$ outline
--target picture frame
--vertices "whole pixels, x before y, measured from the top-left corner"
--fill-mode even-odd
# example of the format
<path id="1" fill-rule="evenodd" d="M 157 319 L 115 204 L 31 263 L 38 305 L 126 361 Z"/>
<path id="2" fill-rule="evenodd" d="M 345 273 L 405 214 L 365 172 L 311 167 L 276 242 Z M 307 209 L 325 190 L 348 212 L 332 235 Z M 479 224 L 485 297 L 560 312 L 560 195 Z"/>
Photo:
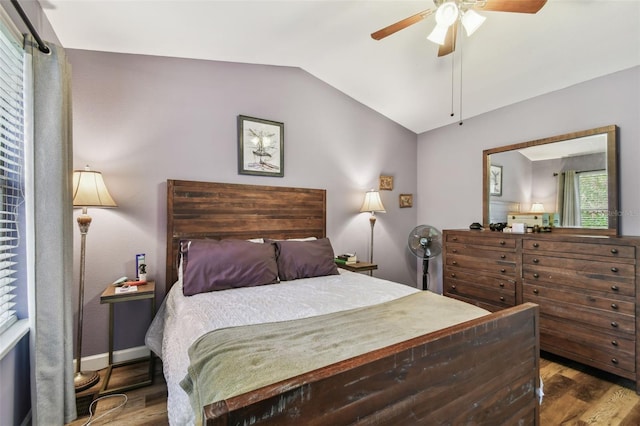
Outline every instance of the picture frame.
<path id="1" fill-rule="evenodd" d="M 284 124 L 280 122 L 242 115 L 238 115 L 237 121 L 238 131 L 238 174 L 279 177 L 284 177 Z"/>
<path id="2" fill-rule="evenodd" d="M 400 194 L 399 197 L 399 207 L 402 208 L 411 208 L 413 204 L 413 194 Z"/>
<path id="3" fill-rule="evenodd" d="M 393 176 L 384 175 L 380 175 L 379 180 L 379 190 L 393 190 Z"/>
<path id="4" fill-rule="evenodd" d="M 490 168 L 489 184 L 490 190 L 490 196 L 502 196 L 502 191 L 503 167 L 498 165 L 491 165 Z"/>

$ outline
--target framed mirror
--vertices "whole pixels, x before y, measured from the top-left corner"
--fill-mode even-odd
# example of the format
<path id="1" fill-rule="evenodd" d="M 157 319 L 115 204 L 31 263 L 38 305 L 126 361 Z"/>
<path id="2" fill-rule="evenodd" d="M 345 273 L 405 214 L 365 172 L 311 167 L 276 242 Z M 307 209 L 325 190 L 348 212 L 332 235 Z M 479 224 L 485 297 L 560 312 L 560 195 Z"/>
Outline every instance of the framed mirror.
<path id="1" fill-rule="evenodd" d="M 617 126 L 612 125 L 603 127 L 489 149 L 483 151 L 483 225 L 488 230 L 491 223 L 508 223 L 528 215 L 543 217 L 553 232 L 601 235 L 618 235 L 619 225 Z"/>

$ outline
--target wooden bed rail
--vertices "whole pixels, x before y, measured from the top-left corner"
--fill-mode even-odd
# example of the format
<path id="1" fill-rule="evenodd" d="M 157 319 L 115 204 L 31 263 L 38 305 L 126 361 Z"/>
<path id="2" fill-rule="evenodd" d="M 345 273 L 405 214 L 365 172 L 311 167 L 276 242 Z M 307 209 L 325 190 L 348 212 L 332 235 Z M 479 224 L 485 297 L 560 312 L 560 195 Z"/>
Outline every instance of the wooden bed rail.
<path id="1" fill-rule="evenodd" d="M 366 425 L 509 424 L 538 425 L 539 351 L 538 308 L 536 304 L 526 303 L 350 359 L 204 407 L 203 416 L 206 425 L 348 425 L 353 424 Z"/>

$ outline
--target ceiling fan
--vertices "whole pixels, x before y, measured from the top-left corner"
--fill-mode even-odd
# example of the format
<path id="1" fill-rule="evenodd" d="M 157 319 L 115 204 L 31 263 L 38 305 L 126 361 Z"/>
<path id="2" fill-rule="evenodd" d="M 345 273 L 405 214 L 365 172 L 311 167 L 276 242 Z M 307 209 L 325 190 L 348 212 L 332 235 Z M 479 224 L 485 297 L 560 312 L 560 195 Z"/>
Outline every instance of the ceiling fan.
<path id="1" fill-rule="evenodd" d="M 434 0 L 437 9 L 428 9 L 392 24 L 371 34 L 372 39 L 380 40 L 412 25 L 426 18 L 435 12 L 436 26 L 432 32 L 427 38 L 435 43 L 439 44 L 438 56 L 444 56 L 452 53 L 455 49 L 457 31 L 459 21 L 463 25 L 468 37 L 483 23 L 486 18 L 475 11 L 493 11 L 535 14 L 546 4 L 547 0 Z"/>

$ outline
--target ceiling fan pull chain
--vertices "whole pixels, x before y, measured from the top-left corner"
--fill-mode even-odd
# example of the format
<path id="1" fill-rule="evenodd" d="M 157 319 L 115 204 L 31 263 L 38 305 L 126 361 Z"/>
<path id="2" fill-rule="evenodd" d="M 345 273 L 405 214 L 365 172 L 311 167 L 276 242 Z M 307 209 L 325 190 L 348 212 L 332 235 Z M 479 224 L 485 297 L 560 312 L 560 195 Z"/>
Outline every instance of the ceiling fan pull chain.
<path id="1" fill-rule="evenodd" d="M 462 85 L 463 75 L 463 63 L 462 59 L 463 49 L 464 42 L 462 41 L 462 37 L 460 37 L 460 44 L 459 42 L 460 47 L 459 51 L 460 57 L 460 80 L 459 95 L 460 99 L 459 104 L 459 116 L 460 118 L 459 125 L 463 125 L 462 111 L 463 101 L 463 89 Z"/>
<path id="2" fill-rule="evenodd" d="M 450 115 L 452 118 L 455 114 L 454 113 L 454 84 L 455 76 L 454 77 L 455 70 L 454 72 L 455 66 L 455 61 L 454 59 L 455 55 L 451 55 L 451 110 Z"/>

